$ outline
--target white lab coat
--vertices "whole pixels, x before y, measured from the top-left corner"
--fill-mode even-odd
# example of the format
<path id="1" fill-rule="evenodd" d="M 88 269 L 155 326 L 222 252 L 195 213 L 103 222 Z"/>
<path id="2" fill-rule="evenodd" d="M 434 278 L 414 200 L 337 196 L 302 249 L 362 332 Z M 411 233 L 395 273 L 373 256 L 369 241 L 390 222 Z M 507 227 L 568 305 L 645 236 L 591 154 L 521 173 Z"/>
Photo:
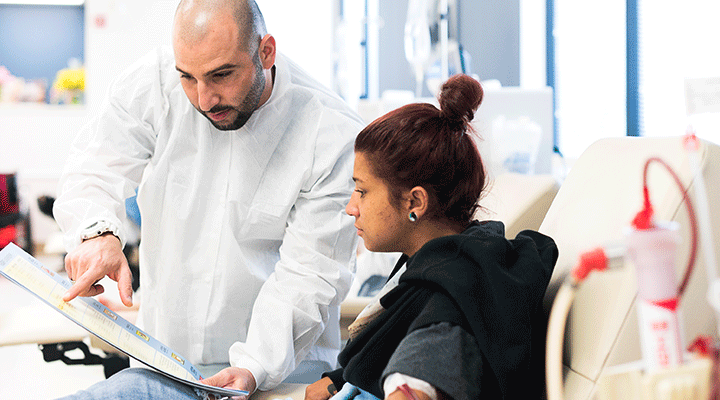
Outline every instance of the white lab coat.
<path id="1" fill-rule="evenodd" d="M 321 86 L 279 53 L 272 96 L 239 131 L 219 131 L 191 105 L 181 87 L 170 48 L 162 48 L 139 61 L 117 79 L 99 115 L 83 129 L 74 144 L 55 202 L 55 217 L 65 233 L 67 251 L 80 244 L 80 230 L 97 220 L 105 220 L 122 227 L 125 223 L 124 201 L 139 184 L 137 201 L 142 217 L 140 259 L 142 299 L 138 325 L 196 365 L 222 363 L 247 368 L 253 373 L 261 390 L 273 388 L 304 359 L 324 360 L 334 367 L 340 346 L 339 307 L 351 284 L 357 238 L 352 219 L 343 211 L 352 191 L 353 141 L 363 122 L 340 98 Z"/>

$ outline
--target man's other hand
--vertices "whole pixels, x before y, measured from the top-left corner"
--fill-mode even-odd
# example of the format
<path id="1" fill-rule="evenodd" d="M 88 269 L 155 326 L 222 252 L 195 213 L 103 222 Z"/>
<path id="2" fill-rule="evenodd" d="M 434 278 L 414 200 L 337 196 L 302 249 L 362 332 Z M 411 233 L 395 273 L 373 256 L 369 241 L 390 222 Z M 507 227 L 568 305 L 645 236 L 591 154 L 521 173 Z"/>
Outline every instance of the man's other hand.
<path id="1" fill-rule="evenodd" d="M 200 382 L 207 385 L 212 386 L 231 389 L 244 390 L 251 394 L 256 390 L 256 382 L 254 377 L 249 370 L 236 367 L 229 367 L 222 370 L 216 374 L 206 379 L 201 380 Z M 236 397 L 232 399 L 242 398 L 240 395 Z"/>

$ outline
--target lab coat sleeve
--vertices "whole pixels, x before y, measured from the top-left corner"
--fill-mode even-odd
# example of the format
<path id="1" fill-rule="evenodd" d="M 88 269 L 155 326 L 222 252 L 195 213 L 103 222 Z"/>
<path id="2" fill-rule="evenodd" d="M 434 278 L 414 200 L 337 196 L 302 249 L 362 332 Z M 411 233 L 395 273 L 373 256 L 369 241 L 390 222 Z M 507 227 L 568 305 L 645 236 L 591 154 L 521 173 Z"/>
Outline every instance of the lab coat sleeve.
<path id="1" fill-rule="evenodd" d="M 124 228 L 126 218 L 125 199 L 133 196 L 142 174 L 143 169 L 152 155 L 155 136 L 153 132 L 153 106 L 150 102 L 152 94 L 160 83 L 152 83 L 152 74 L 143 77 L 141 73 L 127 73 L 111 85 L 111 95 L 103 104 L 98 114 L 84 126 L 74 141 L 58 186 L 58 196 L 54 204 L 54 217 L 64 233 L 64 244 L 68 252 L 81 243 L 81 231 L 96 221 L 105 220 L 118 229 L 120 239 L 124 246 L 126 235 Z"/>
<path id="2" fill-rule="evenodd" d="M 346 122 L 342 128 L 347 134 L 338 135 L 338 124 L 328 123 L 325 134 L 318 135 L 312 173 L 291 210 L 280 251 L 280 259 L 272 273 L 261 289 L 254 305 L 246 341 L 234 343 L 229 352 L 231 365 L 249 369 L 257 380 L 259 390 L 269 390 L 279 384 L 303 360 L 327 326 L 330 307 L 338 307 L 348 292 L 354 271 L 357 237 L 353 219 L 343 212 L 352 192 L 353 138 L 360 128 Z M 339 334 L 336 342 L 332 345 L 339 350 Z"/>

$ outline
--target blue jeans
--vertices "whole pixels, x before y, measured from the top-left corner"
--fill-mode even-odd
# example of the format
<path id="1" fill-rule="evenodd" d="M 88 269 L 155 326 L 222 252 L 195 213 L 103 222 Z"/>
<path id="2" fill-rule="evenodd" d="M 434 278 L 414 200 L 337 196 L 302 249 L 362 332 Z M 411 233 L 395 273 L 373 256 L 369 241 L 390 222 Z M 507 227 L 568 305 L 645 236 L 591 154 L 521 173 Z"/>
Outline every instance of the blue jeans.
<path id="1" fill-rule="evenodd" d="M 115 374 L 110 377 L 72 395 L 62 398 L 62 400 L 87 399 L 165 399 L 189 399 L 196 400 L 203 399 L 191 386 L 182 384 L 157 372 L 144 368 L 127 368 Z"/>
<path id="2" fill-rule="evenodd" d="M 206 398 L 204 394 L 190 386 L 179 382 L 147 368 L 127 368 L 110 377 L 72 395 L 64 397 L 57 400 L 67 400 L 94 399 L 98 400 L 129 399 L 169 399 L 192 400 L 202 400 Z M 330 370 L 330 366 L 326 362 L 314 361 L 303 361 L 291 375 L 283 381 L 287 383 L 311 383 L 321 378 L 322 373 Z"/>

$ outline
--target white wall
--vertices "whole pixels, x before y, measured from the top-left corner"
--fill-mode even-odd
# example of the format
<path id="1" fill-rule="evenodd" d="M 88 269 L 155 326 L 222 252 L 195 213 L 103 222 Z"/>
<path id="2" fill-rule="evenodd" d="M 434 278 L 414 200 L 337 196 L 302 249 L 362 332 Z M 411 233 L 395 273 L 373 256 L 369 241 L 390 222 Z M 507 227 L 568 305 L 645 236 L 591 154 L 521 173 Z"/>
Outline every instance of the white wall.
<path id="1" fill-rule="evenodd" d="M 46 106 L 30 104 L 24 105 L 12 105 L 0 104 L 0 137 L 2 141 L 0 148 L 0 173 L 18 173 L 18 187 L 22 204 L 29 208 L 32 227 L 33 241 L 37 243 L 44 242 L 50 232 L 56 230 L 54 220 L 38 212 L 36 198 L 42 195 L 54 195 L 58 178 L 74 135 L 87 120 L 87 113 L 85 107 Z"/>
<path id="2" fill-rule="evenodd" d="M 275 37 L 278 50 L 292 59 L 306 70 L 319 81 L 328 87 L 332 87 L 334 74 L 333 67 L 334 18 L 337 12 L 336 5 L 336 0 L 307 0 L 299 1 L 277 0 L 256 0 L 265 18 L 268 32 Z"/>

